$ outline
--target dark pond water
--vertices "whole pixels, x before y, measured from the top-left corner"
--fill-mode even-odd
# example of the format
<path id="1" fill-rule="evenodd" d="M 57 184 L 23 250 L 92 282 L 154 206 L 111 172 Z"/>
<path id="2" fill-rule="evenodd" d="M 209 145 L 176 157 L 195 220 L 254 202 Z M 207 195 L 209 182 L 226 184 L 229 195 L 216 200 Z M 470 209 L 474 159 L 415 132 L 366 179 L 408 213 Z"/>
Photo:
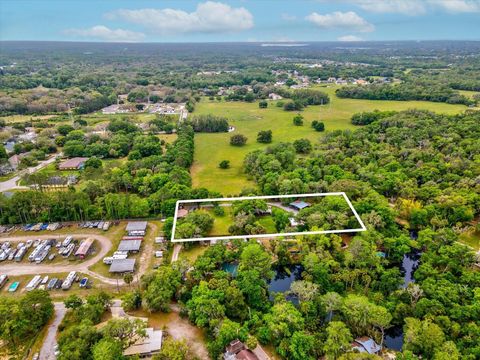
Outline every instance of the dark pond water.
<path id="1" fill-rule="evenodd" d="M 286 267 L 280 266 L 272 267 L 275 274 L 273 278 L 268 285 L 268 289 L 270 293 L 270 299 L 273 300 L 274 298 L 274 294 L 279 292 L 283 293 L 288 291 L 292 282 L 297 280 L 301 280 L 301 274 L 303 271 L 303 267 L 300 265 L 291 265 Z M 298 298 L 294 295 L 288 295 L 287 300 L 291 301 L 295 304 L 298 304 Z"/>
<path id="2" fill-rule="evenodd" d="M 409 253 L 404 255 L 400 269 L 403 276 L 403 284 L 400 286 L 405 289 L 409 283 L 414 282 L 414 273 L 418 267 L 420 262 L 421 252 L 415 250 Z M 384 341 L 386 347 L 394 350 L 401 351 L 403 344 L 403 340 L 404 336 L 403 331 L 403 325 L 397 325 L 387 330 L 385 334 L 385 343 Z M 410 239 L 417 239 L 418 235 L 417 231 L 410 231 Z"/>
<path id="3" fill-rule="evenodd" d="M 231 274 L 234 278 L 235 277 L 237 276 L 238 268 L 238 264 L 236 263 L 223 263 L 222 266 L 222 270 L 227 272 Z"/>

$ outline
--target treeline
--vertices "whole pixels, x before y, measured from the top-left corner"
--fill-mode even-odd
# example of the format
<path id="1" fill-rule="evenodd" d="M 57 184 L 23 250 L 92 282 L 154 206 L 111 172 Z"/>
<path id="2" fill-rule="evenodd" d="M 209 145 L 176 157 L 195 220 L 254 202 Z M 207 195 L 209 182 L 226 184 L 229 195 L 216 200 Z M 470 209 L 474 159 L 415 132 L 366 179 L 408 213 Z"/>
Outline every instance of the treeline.
<path id="1" fill-rule="evenodd" d="M 474 103 L 473 101 L 453 90 L 447 86 L 435 83 L 425 84 L 424 83 L 418 84 L 408 82 L 394 85 L 379 85 L 375 84 L 364 86 L 346 86 L 336 90 L 336 95 L 341 98 L 365 99 L 374 100 L 397 100 L 401 101 L 416 100 L 420 100 L 436 102 L 443 102 L 453 104 L 460 104 L 469 105 Z"/>
<path id="2" fill-rule="evenodd" d="M 193 161 L 194 143 L 194 131 L 189 125 L 179 126 L 177 140 L 171 145 L 167 147 L 165 154 L 152 154 L 139 158 L 134 156 L 120 166 L 105 170 L 101 176 L 84 182 L 80 189 L 76 190 L 72 188 L 64 192 L 45 192 L 33 191 L 17 192 L 11 197 L 0 196 L 0 223 L 18 223 L 64 221 L 75 221 L 104 218 L 113 219 L 156 216 L 173 216 L 176 200 L 184 198 L 202 198 L 209 197 L 210 193 L 205 189 L 191 189 L 191 178 L 188 170 Z M 141 153 L 141 149 L 131 151 L 129 157 L 137 151 Z M 157 144 L 153 143 L 154 148 L 158 148 Z"/>
<path id="3" fill-rule="evenodd" d="M 369 112 L 355 113 L 351 118 L 351 123 L 354 125 L 367 125 L 377 120 L 392 116 L 396 114 L 398 112 L 392 111 L 384 111 L 374 110 L 373 112 Z"/>
<path id="4" fill-rule="evenodd" d="M 207 114 L 209 115 L 198 115 L 193 117 L 190 121 L 190 123 L 193 128 L 195 132 L 204 132 L 208 133 L 223 132 L 228 132 L 229 127 L 228 118 Z"/>

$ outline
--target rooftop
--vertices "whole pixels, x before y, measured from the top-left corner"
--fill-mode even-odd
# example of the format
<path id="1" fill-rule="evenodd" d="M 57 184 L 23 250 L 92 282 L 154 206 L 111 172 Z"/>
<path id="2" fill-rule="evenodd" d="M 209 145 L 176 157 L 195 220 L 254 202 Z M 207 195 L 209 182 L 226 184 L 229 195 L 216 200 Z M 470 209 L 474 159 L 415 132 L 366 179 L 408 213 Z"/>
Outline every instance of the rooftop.
<path id="1" fill-rule="evenodd" d="M 126 227 L 126 231 L 145 231 L 147 227 L 147 221 L 138 221 L 136 222 L 129 222 Z"/>
<path id="2" fill-rule="evenodd" d="M 72 158 L 65 161 L 59 165 L 59 169 L 65 169 L 74 168 L 78 168 L 82 166 L 84 162 L 88 160 L 88 158 L 84 157 L 74 157 L 76 158 Z"/>
<path id="3" fill-rule="evenodd" d="M 163 332 L 160 330 L 155 330 L 152 328 L 146 328 L 146 337 L 139 339 L 136 343 L 124 350 L 124 355 L 128 356 L 137 355 L 149 355 L 154 354 L 160 351 L 162 344 Z"/>
<path id="4" fill-rule="evenodd" d="M 134 259 L 114 259 L 110 267 L 110 268 L 109 272 L 114 273 L 133 272 L 134 270 L 136 260 Z"/>
<path id="5" fill-rule="evenodd" d="M 118 251 L 139 251 L 141 244 L 142 241 L 140 240 L 121 240 L 118 247 Z"/>
<path id="6" fill-rule="evenodd" d="M 85 256 L 88 252 L 89 251 L 92 244 L 93 244 L 94 240 L 93 238 L 87 238 L 87 239 L 83 241 L 75 253 L 75 256 L 81 255 Z"/>
<path id="7" fill-rule="evenodd" d="M 306 202 L 299 200 L 293 201 L 295 202 L 290 203 L 290 206 L 294 207 L 300 210 L 302 209 L 310 206 L 310 204 Z"/>

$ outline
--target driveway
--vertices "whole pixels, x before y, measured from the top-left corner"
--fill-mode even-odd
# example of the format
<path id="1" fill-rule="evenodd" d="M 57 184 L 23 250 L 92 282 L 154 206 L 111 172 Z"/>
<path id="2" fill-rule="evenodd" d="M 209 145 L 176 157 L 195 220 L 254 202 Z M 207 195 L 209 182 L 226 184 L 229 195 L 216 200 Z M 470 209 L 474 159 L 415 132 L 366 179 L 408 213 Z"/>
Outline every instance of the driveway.
<path id="1" fill-rule="evenodd" d="M 32 174 L 38 171 L 52 163 L 58 158 L 64 154 L 60 153 L 44 161 L 40 162 L 37 166 L 31 167 L 21 171 L 14 177 L 10 179 L 0 183 L 0 192 L 3 192 L 11 190 L 20 189 L 29 189 L 29 187 L 16 185 L 26 173 Z"/>
<path id="2" fill-rule="evenodd" d="M 58 327 L 61 322 L 66 314 L 66 310 L 65 306 L 63 302 L 54 302 L 54 308 L 55 312 L 54 315 L 54 319 L 52 323 L 49 327 L 40 351 L 40 360 L 55 360 L 54 347 L 56 343 L 56 338 Z"/>

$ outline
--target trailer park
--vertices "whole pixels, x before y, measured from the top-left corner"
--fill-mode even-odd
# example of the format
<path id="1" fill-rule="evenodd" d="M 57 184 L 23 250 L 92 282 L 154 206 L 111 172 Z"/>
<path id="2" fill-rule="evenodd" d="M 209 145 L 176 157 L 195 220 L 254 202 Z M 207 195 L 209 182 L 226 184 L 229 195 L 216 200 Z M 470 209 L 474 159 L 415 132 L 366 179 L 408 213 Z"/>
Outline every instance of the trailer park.
<path id="1" fill-rule="evenodd" d="M 106 289 L 119 292 L 123 291 L 125 284 L 124 277 L 128 272 L 134 276 L 133 281 L 138 281 L 142 274 L 160 265 L 167 250 L 165 240 L 160 230 L 162 225 L 160 221 L 91 221 L 76 223 L 32 224 L 14 227 L 0 227 L 0 294 L 13 296 L 36 289 L 43 289 L 51 292 L 51 296 L 61 298 L 73 291 L 87 292 L 91 289 Z"/>

